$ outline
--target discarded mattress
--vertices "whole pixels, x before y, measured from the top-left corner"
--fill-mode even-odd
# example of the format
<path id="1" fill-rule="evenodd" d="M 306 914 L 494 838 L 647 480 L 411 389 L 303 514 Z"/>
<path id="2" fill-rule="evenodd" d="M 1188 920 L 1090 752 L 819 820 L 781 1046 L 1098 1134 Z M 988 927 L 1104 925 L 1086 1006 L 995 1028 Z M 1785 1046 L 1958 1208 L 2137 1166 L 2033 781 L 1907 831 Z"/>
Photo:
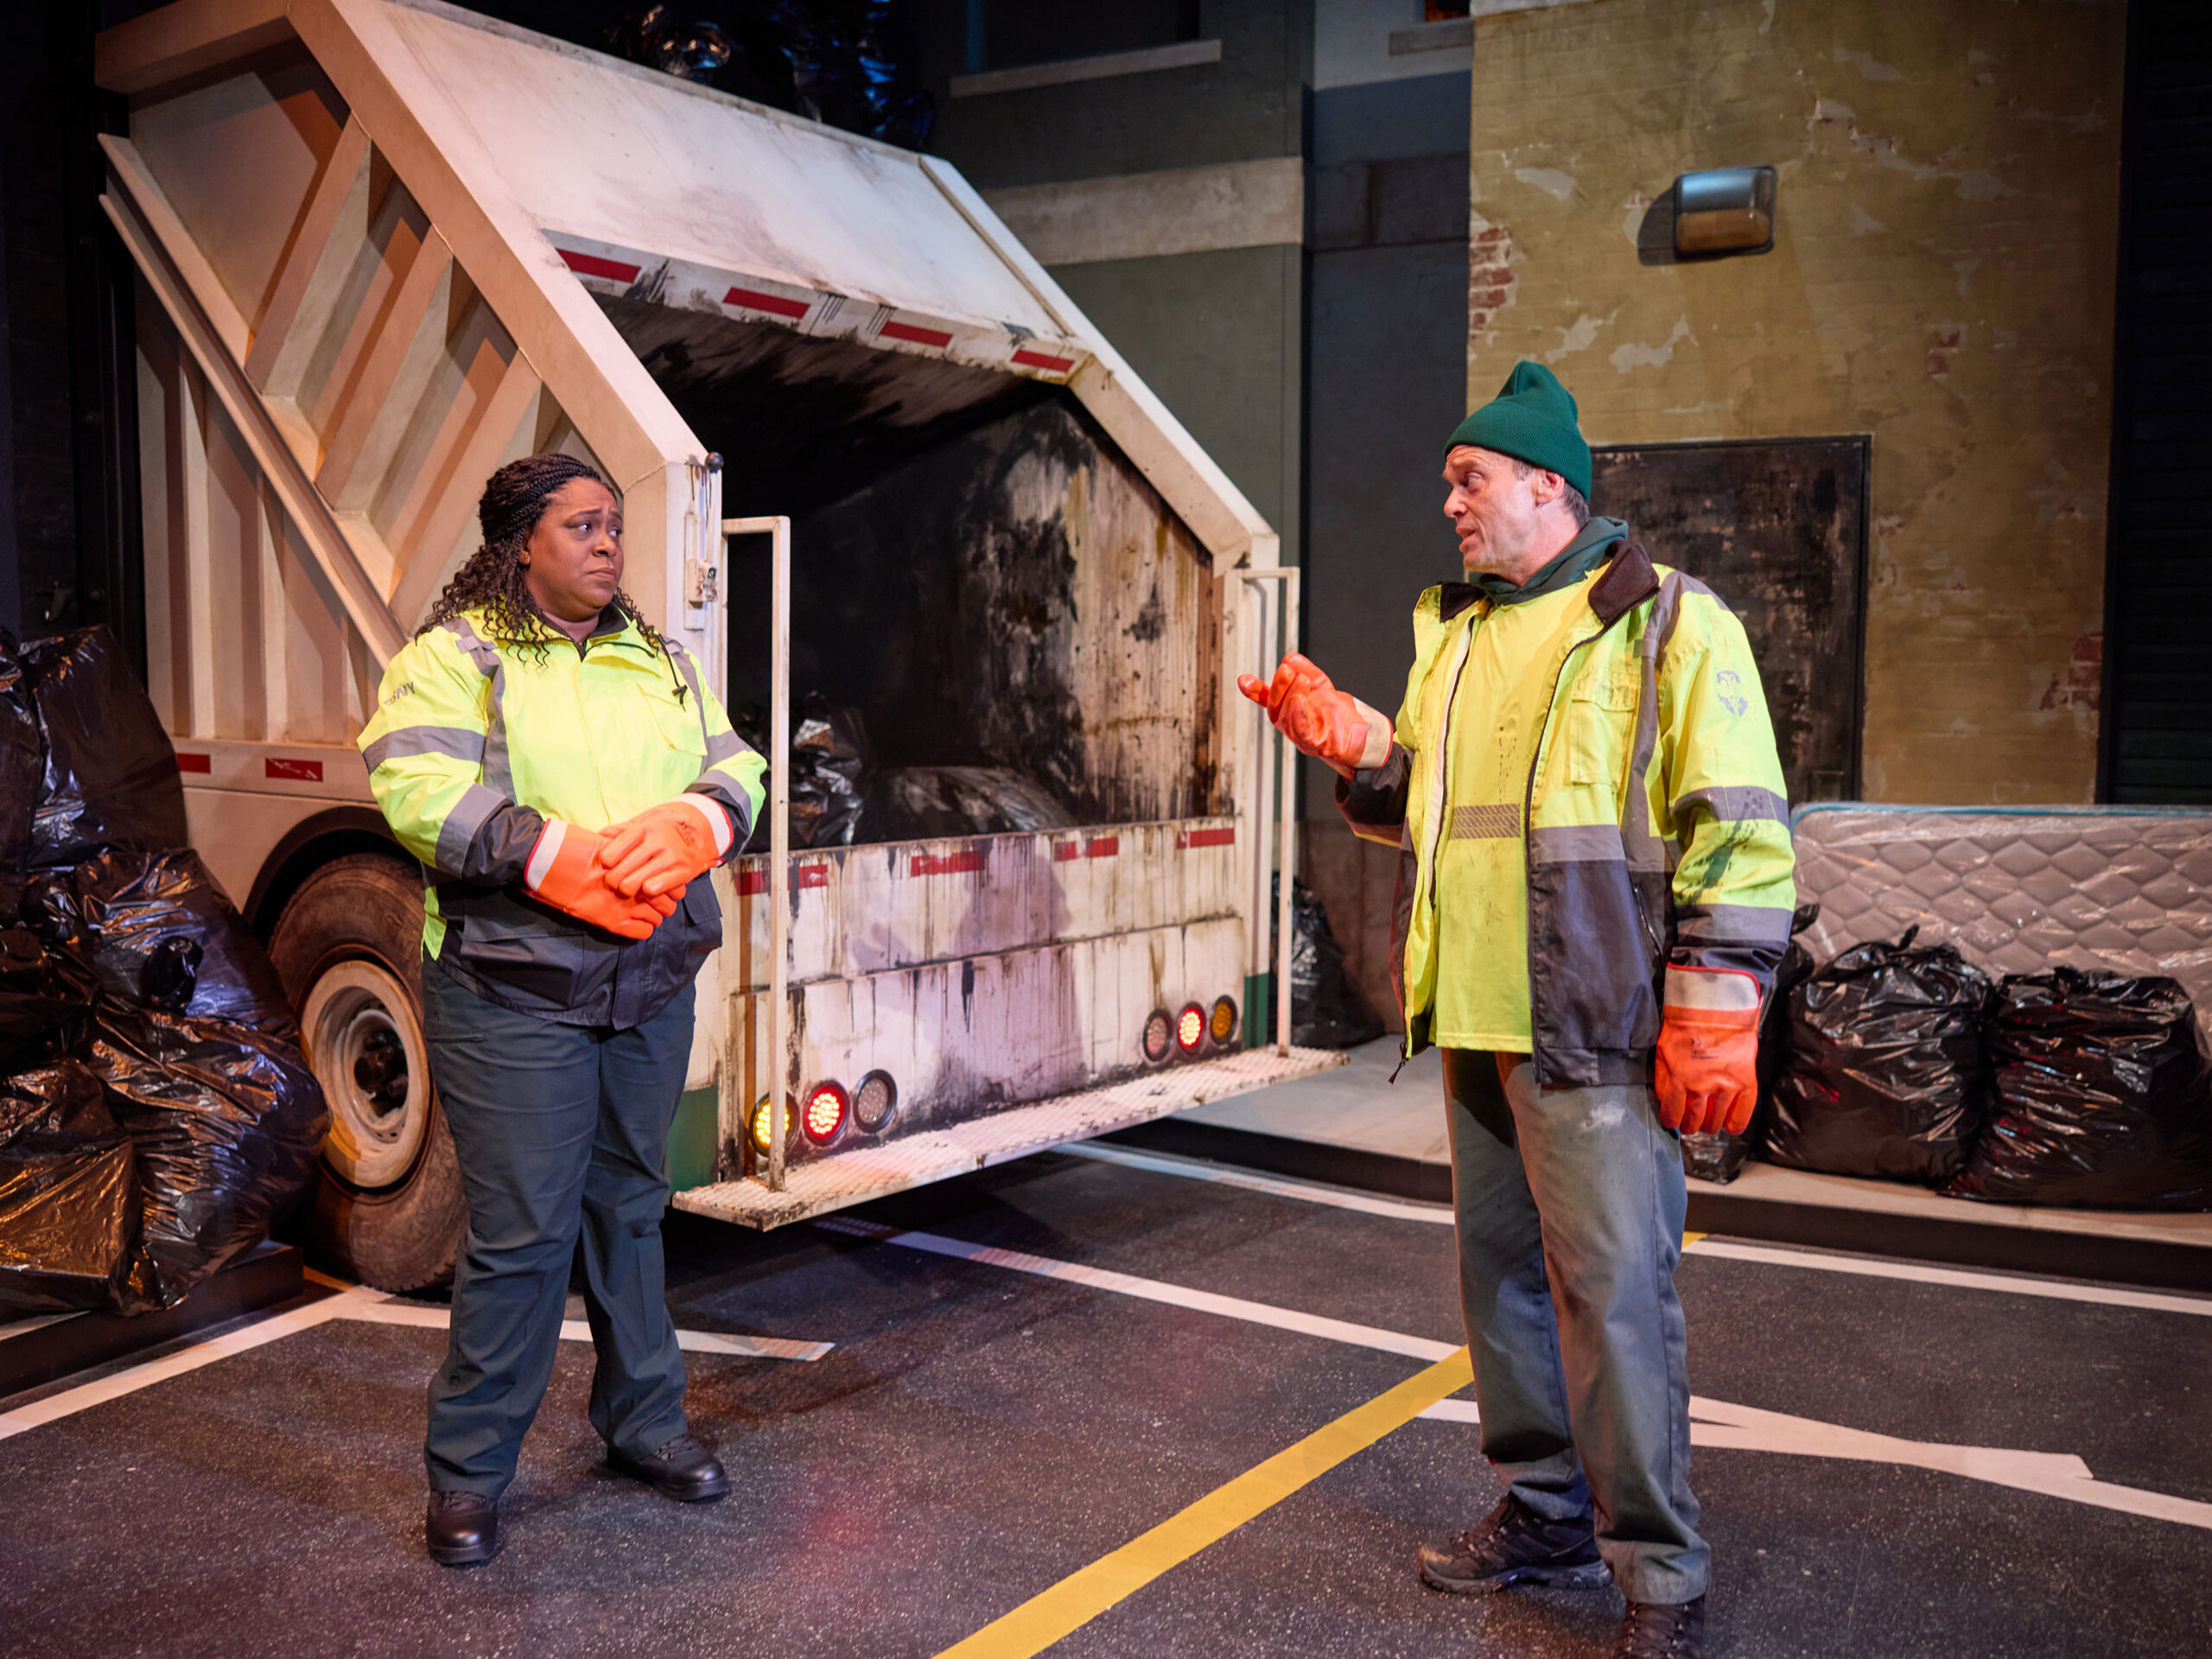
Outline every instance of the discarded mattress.
<path id="1" fill-rule="evenodd" d="M 2043 973 L 2060 964 L 2138 976 L 2171 976 L 2190 994 L 2200 1025 L 2212 1033 L 2212 814 L 2191 809 L 2109 807 L 2007 809 L 1821 804 L 1802 808 L 1793 817 L 1799 899 L 1820 905 L 1820 916 L 1802 938 L 1816 960 L 1826 962 L 1853 944 L 1897 937 L 1916 925 L 1919 944 L 1954 943 L 1966 960 L 1993 976 Z"/>

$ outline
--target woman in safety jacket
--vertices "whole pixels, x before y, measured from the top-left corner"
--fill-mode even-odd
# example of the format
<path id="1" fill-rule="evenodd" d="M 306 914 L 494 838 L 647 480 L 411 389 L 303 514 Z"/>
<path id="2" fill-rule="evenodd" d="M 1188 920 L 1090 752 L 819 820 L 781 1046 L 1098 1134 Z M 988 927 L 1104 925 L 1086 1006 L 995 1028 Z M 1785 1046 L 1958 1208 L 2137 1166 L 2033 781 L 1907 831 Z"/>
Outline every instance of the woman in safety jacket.
<path id="1" fill-rule="evenodd" d="M 664 1296 L 664 1151 L 692 1041 L 694 975 L 721 938 L 719 907 L 705 874 L 742 846 L 762 799 L 765 762 L 738 739 L 688 651 L 659 635 L 622 591 L 621 505 L 594 470 L 563 454 L 537 454 L 499 468 L 479 502 L 483 540 L 385 673 L 377 712 L 359 738 L 376 798 L 395 835 L 425 866 L 423 1010 L 426 1040 L 467 1198 L 469 1228 L 456 1266 L 448 1355 L 430 1384 L 426 1541 L 432 1558 L 449 1567 L 481 1563 L 497 1552 L 497 1505 L 551 1375 L 578 1235 L 583 1242 L 585 1302 L 598 1359 L 588 1411 L 614 1468 L 684 1501 L 721 1497 L 728 1484 L 718 1461 L 686 1432 L 683 1365 Z"/>

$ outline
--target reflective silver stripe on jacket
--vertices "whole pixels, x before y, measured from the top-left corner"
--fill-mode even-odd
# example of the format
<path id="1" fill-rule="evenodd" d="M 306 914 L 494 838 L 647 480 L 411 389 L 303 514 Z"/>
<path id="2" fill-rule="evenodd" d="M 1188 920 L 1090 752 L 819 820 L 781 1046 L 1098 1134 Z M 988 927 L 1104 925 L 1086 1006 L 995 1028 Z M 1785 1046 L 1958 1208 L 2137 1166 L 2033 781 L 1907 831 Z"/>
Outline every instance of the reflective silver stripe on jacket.
<path id="1" fill-rule="evenodd" d="M 482 639 L 466 616 L 455 616 L 442 624 L 490 683 L 485 739 L 480 759 L 485 783 L 505 798 L 513 799 L 513 783 L 507 730 L 504 719 L 504 665 L 496 650 Z M 446 842 L 442 830 L 440 840 L 442 854 Z"/>
<path id="2" fill-rule="evenodd" d="M 480 784 L 470 785 L 448 815 L 439 832 L 436 845 L 437 868 L 449 873 L 461 871 L 469 845 L 494 813 L 508 804 L 507 798 Z"/>
<path id="3" fill-rule="evenodd" d="M 1676 912 L 1676 936 L 1682 940 L 1708 943 L 1758 944 L 1787 947 L 1793 917 L 1791 912 L 1769 907 L 1719 904 L 1681 906 Z"/>
<path id="4" fill-rule="evenodd" d="M 418 726 L 393 729 L 362 750 L 366 769 L 372 773 L 389 759 L 434 753 L 481 765 L 486 746 L 486 734 L 467 728 L 433 726 Z"/>
<path id="5" fill-rule="evenodd" d="M 1789 823 L 1789 805 L 1783 797 L 1764 788 L 1748 785 L 1718 785 L 1687 791 L 1676 798 L 1675 806 L 1678 814 L 1684 806 L 1702 806 L 1715 820 L 1722 822 L 1767 821 L 1782 823 Z"/>

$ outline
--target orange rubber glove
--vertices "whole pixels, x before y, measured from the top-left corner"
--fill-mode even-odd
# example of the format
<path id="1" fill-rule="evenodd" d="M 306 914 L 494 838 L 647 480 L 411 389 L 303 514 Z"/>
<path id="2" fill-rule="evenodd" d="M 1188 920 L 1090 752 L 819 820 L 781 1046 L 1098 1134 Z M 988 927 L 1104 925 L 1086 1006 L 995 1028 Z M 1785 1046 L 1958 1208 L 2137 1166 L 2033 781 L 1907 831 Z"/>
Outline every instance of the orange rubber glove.
<path id="1" fill-rule="evenodd" d="M 1301 753 L 1325 761 L 1347 778 L 1356 770 L 1380 765 L 1389 756 L 1389 725 L 1380 714 L 1335 687 L 1325 673 L 1300 653 L 1284 657 L 1270 683 L 1263 683 L 1255 675 L 1239 675 L 1238 686 L 1248 699 L 1265 708 L 1271 721 Z"/>
<path id="2" fill-rule="evenodd" d="M 596 863 L 603 849 L 602 836 L 572 823 L 549 818 L 526 866 L 524 886 L 527 893 L 556 908 L 614 934 L 634 940 L 647 938 L 679 902 L 683 890 L 658 896 L 624 897 L 607 884 Z"/>
<path id="3" fill-rule="evenodd" d="M 652 896 L 677 888 L 711 870 L 727 850 L 733 830 L 727 812 L 702 797 L 689 793 L 647 808 L 625 822 L 609 828 L 598 856 L 607 884 L 626 897 Z"/>
<path id="4" fill-rule="evenodd" d="M 1669 967 L 1655 1067 L 1655 1089 L 1661 1122 L 1684 1134 L 1725 1132 L 1741 1135 L 1749 1126 L 1756 1106 L 1759 988 L 1752 976 L 1739 971 Z"/>

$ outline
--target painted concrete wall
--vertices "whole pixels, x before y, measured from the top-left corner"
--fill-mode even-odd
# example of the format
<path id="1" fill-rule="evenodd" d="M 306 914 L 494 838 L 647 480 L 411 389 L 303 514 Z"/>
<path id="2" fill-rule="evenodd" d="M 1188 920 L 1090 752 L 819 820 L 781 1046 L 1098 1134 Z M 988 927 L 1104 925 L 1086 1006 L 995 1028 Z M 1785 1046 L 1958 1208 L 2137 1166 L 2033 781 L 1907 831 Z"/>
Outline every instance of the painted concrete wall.
<path id="1" fill-rule="evenodd" d="M 1970 803 L 2087 801 L 2093 790 L 2106 513 L 2125 4 L 2114 0 L 1592 0 L 1477 19 L 1473 60 L 1468 398 L 1486 399 L 1520 357 L 1548 361 L 1574 392 L 1594 443 L 1871 432 L 1872 454 L 1865 782 L 1871 798 Z M 1771 254 L 1694 264 L 1641 264 L 1635 243 L 1645 209 L 1685 169 L 1765 162 L 1780 169 L 1777 245 Z"/>
<path id="2" fill-rule="evenodd" d="M 1310 0 L 1205 0 L 1198 9 L 1199 35 L 1219 43 L 1219 61 L 978 96 L 949 95 L 965 36 L 966 6 L 953 0 L 925 0 L 916 13 L 925 61 L 942 102 L 933 149 L 949 158 L 1028 236 L 1039 259 L 1281 536 L 1284 558 L 1296 560 L 1302 544 L 1300 470 L 1304 310 L 1302 148 L 1312 39 Z"/>
<path id="3" fill-rule="evenodd" d="M 1386 710 L 1397 707 L 1412 648 L 1410 610 L 1422 588 L 1458 574 L 1457 541 L 1442 513 L 1441 443 L 1464 410 L 1469 81 L 1462 52 L 1455 73 L 1323 86 L 1313 97 L 1313 204 L 1309 284 L 1308 537 L 1303 638 L 1306 652 L 1344 686 Z M 1351 973 L 1379 1012 L 1395 1019 L 1387 962 L 1395 855 L 1351 836 L 1333 804 L 1335 776 L 1317 761 L 1304 765 L 1300 870 L 1323 902 Z M 1365 6 L 1364 33 L 1339 26 L 1335 70 L 1383 73 L 1408 60 L 1433 68 L 1442 52 L 1386 56 L 1382 44 L 1422 8 Z"/>

